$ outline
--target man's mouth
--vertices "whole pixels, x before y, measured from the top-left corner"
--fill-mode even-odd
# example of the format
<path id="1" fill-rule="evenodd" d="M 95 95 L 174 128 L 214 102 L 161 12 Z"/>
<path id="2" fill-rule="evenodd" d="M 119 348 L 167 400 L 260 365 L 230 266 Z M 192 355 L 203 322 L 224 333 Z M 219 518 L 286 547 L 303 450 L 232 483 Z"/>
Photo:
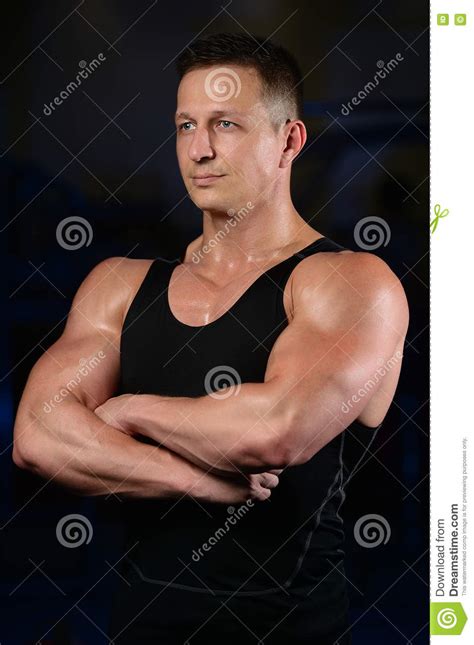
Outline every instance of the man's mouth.
<path id="1" fill-rule="evenodd" d="M 220 178 L 225 175 L 219 175 L 211 174 L 205 173 L 207 174 L 202 174 L 196 175 L 191 177 L 193 182 L 197 186 L 204 186 L 212 184 Z"/>

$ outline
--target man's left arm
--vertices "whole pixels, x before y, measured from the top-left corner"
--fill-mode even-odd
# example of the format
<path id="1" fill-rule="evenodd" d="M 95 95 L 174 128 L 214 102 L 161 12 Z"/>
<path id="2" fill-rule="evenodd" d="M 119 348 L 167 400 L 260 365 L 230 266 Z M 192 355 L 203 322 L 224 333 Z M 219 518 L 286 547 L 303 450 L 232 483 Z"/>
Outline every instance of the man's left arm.
<path id="1" fill-rule="evenodd" d="M 354 396 L 396 352 L 402 350 L 408 323 L 408 307 L 404 291 L 397 277 L 381 259 L 369 253 L 358 252 L 340 254 L 326 253 L 310 256 L 299 263 L 292 274 L 291 293 L 293 308 L 291 321 L 275 342 L 270 354 L 263 383 L 241 383 L 198 398 L 145 395 L 124 395 L 111 399 L 95 411 L 106 422 L 132 434 L 142 434 L 204 468 L 227 473 L 239 472 L 258 472 L 301 464 L 308 460 L 359 416 L 373 395 L 384 384 L 381 378 L 364 398 Z M 351 400 L 350 409 L 344 410 L 343 404 Z"/>

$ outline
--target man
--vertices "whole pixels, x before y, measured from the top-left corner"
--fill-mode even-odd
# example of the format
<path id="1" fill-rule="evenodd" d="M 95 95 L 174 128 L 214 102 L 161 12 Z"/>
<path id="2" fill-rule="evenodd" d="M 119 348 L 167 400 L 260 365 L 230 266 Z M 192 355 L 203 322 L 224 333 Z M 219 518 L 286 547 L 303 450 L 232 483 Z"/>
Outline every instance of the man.
<path id="1" fill-rule="evenodd" d="M 14 462 L 86 495 L 103 495 L 112 490 L 126 500 L 127 551 L 121 567 L 125 579 L 116 596 L 109 637 L 116 643 L 183 643 L 246 642 L 350 643 L 348 607 L 342 558 L 343 445 L 351 434 L 361 446 L 367 446 L 390 406 L 398 380 L 409 315 L 404 290 L 387 265 L 373 254 L 349 251 L 312 229 L 293 207 L 290 191 L 291 166 L 307 141 L 302 116 L 302 80 L 296 61 L 281 47 L 245 35 L 219 34 L 195 42 L 178 59 L 179 84 L 176 117 L 178 162 L 189 196 L 203 213 L 203 232 L 175 262 L 113 258 L 100 263 L 85 280 L 75 297 L 64 333 L 33 368 L 16 418 Z M 100 356 L 93 370 L 46 414 L 44 404 L 74 376 L 80 359 Z M 377 379 L 382 364 L 391 366 Z"/>

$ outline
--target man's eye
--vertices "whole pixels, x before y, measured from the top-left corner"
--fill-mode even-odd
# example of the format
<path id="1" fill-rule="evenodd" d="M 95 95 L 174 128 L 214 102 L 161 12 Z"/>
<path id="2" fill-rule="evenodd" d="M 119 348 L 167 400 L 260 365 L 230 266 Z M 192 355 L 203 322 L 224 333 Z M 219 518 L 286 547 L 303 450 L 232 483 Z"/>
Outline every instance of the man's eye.
<path id="1" fill-rule="evenodd" d="M 184 123 L 179 125 L 178 128 L 180 130 L 184 131 L 188 131 L 192 128 L 186 127 L 188 126 L 192 126 L 194 125 L 190 122 L 186 122 Z"/>
<path id="2" fill-rule="evenodd" d="M 236 124 L 227 120 L 220 120 L 218 123 L 225 129 L 231 129 L 231 126 L 235 126 Z"/>

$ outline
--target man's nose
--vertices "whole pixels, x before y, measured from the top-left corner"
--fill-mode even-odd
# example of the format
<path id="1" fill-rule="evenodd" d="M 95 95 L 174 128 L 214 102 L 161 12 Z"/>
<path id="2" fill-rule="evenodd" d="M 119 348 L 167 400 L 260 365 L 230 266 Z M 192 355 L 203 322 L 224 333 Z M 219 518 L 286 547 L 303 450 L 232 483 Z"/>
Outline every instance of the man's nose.
<path id="1" fill-rule="evenodd" d="M 206 158 L 215 158 L 215 152 L 211 144 L 209 135 L 206 129 L 202 129 L 196 128 L 192 138 L 188 152 L 189 156 L 193 161 L 198 162 Z"/>

